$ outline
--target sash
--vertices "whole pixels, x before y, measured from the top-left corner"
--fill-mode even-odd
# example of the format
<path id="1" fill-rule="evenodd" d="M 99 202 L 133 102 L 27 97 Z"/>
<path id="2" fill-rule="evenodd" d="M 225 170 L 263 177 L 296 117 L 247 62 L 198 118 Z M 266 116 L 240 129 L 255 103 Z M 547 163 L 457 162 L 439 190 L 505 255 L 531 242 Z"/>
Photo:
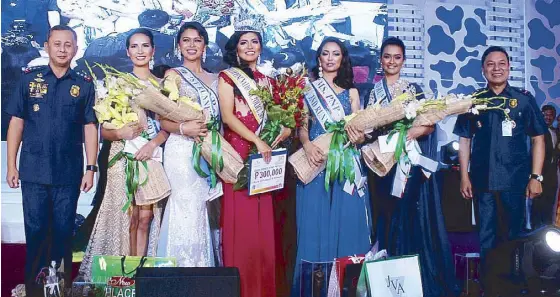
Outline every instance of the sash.
<path id="1" fill-rule="evenodd" d="M 379 105 L 383 107 L 388 105 L 392 99 L 392 97 L 388 89 L 385 79 L 382 79 L 375 84 L 373 89 L 370 94 L 369 102 L 368 103 L 368 107 L 375 104 L 379 103 Z"/>
<path id="2" fill-rule="evenodd" d="M 304 94 L 305 99 L 310 109 L 325 131 L 327 130 L 326 125 L 329 122 L 337 122 L 343 119 L 345 115 L 343 107 L 334 91 L 323 78 L 321 78 L 312 83 L 306 82 L 307 85 L 311 85 Z M 321 103 L 324 102 L 324 105 Z"/>
<path id="3" fill-rule="evenodd" d="M 259 127 L 255 133 L 258 136 L 267 119 L 266 111 L 264 105 L 259 97 L 254 95 L 250 95 L 250 91 L 258 89 L 256 82 L 245 74 L 241 69 L 232 67 L 223 71 L 234 83 L 238 88 L 245 99 L 255 118 L 259 124 Z"/>
<path id="4" fill-rule="evenodd" d="M 209 117 L 220 119 L 219 103 L 218 98 L 214 91 L 207 86 L 187 68 L 182 66 L 173 69 L 180 74 L 183 79 L 198 92 L 199 102 L 204 109 L 210 112 Z"/>

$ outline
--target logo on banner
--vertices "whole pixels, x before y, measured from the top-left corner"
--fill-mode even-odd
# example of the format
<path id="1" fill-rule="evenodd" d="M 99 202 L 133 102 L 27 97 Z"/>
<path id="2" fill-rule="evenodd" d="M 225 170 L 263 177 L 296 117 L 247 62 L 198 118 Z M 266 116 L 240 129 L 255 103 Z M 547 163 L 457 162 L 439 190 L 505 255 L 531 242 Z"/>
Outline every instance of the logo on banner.
<path id="1" fill-rule="evenodd" d="M 386 281 L 387 287 L 391 293 L 393 297 L 404 297 L 406 293 L 404 289 L 404 276 L 395 277 L 387 276 Z"/>

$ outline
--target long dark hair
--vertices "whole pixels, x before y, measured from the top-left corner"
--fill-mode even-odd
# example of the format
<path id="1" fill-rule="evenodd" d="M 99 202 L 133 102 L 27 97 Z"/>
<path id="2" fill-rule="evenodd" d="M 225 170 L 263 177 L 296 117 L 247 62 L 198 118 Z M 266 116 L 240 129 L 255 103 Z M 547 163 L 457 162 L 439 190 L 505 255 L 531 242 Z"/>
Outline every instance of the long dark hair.
<path id="1" fill-rule="evenodd" d="M 320 56 L 324 47 L 328 43 L 336 43 L 340 47 L 342 54 L 342 59 L 340 67 L 337 72 L 337 75 L 334 79 L 334 83 L 340 87 L 344 89 L 350 89 L 355 87 L 353 81 L 354 77 L 350 58 L 349 53 L 345 45 L 338 38 L 330 37 L 326 37 L 320 45 L 316 53 L 316 61 L 319 66 Z M 319 70 L 317 65 L 312 71 L 315 77 L 318 78 L 319 76 Z"/>
<path id="2" fill-rule="evenodd" d="M 255 33 L 261 45 L 261 54 L 262 52 L 262 37 L 259 32 L 245 31 L 236 31 L 229 39 L 225 45 L 225 50 L 223 54 L 223 61 L 232 67 L 236 67 L 241 69 L 245 73 L 252 79 L 254 79 L 253 71 L 245 61 L 237 59 L 237 46 L 241 37 L 248 33 Z M 235 85 L 234 90 L 234 94 L 241 95 L 239 90 Z"/>

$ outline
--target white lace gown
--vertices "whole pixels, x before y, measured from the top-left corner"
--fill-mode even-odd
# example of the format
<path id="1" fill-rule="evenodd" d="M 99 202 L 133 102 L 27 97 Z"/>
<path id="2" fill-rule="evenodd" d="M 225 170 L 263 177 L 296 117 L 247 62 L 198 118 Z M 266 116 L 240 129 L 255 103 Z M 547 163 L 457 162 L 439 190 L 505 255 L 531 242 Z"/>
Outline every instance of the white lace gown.
<path id="1" fill-rule="evenodd" d="M 160 234 L 157 255 L 161 257 L 176 257 L 178 267 L 209 267 L 214 266 L 214 253 L 208 215 L 207 201 L 215 198 L 221 194 L 221 182 L 212 190 L 206 178 L 201 177 L 195 172 L 192 162 L 192 151 L 194 142 L 192 138 L 176 134 L 171 134 L 166 143 L 164 153 L 164 165 L 172 190 L 165 209 Z M 181 93 L 188 92 L 191 96 L 196 93 L 183 82 L 179 88 Z M 217 80 L 211 87 L 214 91 L 217 86 Z"/>

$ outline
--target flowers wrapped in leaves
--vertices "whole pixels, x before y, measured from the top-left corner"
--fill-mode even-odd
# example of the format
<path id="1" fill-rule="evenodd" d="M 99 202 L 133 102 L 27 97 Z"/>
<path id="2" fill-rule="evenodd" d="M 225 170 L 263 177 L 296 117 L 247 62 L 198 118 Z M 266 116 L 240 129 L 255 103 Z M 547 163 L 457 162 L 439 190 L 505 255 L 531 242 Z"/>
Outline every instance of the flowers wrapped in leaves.
<path id="1" fill-rule="evenodd" d="M 351 125 L 358 130 L 363 131 L 370 131 L 397 121 L 405 117 L 405 107 L 404 103 L 412 99 L 408 93 L 404 93 L 394 99 L 388 106 L 384 107 L 376 105 L 360 111 L 346 118 L 345 122 L 345 126 Z M 318 166 L 314 166 L 307 158 L 306 154 L 303 148 L 301 148 L 290 156 L 288 160 L 292 165 L 299 179 L 306 185 L 310 182 L 325 169 L 325 163 L 330 161 L 324 162 Z M 329 131 L 312 141 L 314 145 L 318 147 L 325 154 L 329 157 L 331 144 L 334 134 Z"/>
<path id="2" fill-rule="evenodd" d="M 498 96 L 487 98 L 477 98 L 487 91 L 482 91 L 471 95 L 453 94 L 449 94 L 440 98 L 419 100 L 408 105 L 407 107 L 412 109 L 410 115 L 394 124 L 394 128 L 390 135 L 398 132 L 399 137 L 395 151 L 390 153 L 382 153 L 380 149 L 379 140 L 362 148 L 362 155 L 367 166 L 375 173 L 380 176 L 385 176 L 392 168 L 401 157 L 407 157 L 406 142 L 406 136 L 407 132 L 411 127 L 428 126 L 434 125 L 448 116 L 457 115 L 472 112 L 477 113 L 482 110 L 488 110 L 497 109 L 503 111 L 506 119 L 509 119 L 508 111 L 505 107 L 507 98 Z M 388 137 L 388 141 L 392 138 Z"/>
<path id="3" fill-rule="evenodd" d="M 134 98 L 141 93 L 144 86 L 140 80 L 131 74 L 121 72 L 107 65 L 97 64 L 93 67 L 99 67 L 105 73 L 104 81 L 98 81 L 91 68 L 87 65 L 95 81 L 96 91 L 96 102 L 94 109 L 98 119 L 105 129 L 121 129 L 124 125 L 136 122 L 145 127 L 147 126 L 147 118 L 145 112 L 135 104 Z M 128 210 L 135 198 L 136 205 L 149 205 L 157 202 L 170 194 L 171 188 L 161 163 L 152 160 L 142 161 L 136 160 L 132 154 L 119 151 L 109 162 L 109 167 L 113 166 L 121 159 L 125 158 L 126 193 L 127 199 L 122 208 L 123 213 Z M 149 138 L 144 131 L 140 137 Z"/>
<path id="4" fill-rule="evenodd" d="M 201 139 L 202 143 L 196 144 L 193 150 L 194 166 L 198 174 L 202 177 L 211 177 L 211 186 L 215 187 L 217 183 L 216 173 L 223 180 L 228 183 L 235 183 L 239 173 L 243 167 L 243 160 L 231 145 L 224 139 L 219 130 L 220 124 L 216 119 L 210 119 L 207 123 L 209 136 Z M 174 75 L 174 79 L 165 80 L 163 89 L 159 89 L 155 86 L 148 86 L 143 91 L 135 100 L 141 107 L 152 111 L 167 119 L 180 123 L 181 122 L 196 120 L 205 120 L 206 118 L 200 105 L 187 96 L 180 96 L 178 88 L 181 78 Z M 208 162 L 211 171 L 207 174 L 200 169 L 200 155 Z"/>

